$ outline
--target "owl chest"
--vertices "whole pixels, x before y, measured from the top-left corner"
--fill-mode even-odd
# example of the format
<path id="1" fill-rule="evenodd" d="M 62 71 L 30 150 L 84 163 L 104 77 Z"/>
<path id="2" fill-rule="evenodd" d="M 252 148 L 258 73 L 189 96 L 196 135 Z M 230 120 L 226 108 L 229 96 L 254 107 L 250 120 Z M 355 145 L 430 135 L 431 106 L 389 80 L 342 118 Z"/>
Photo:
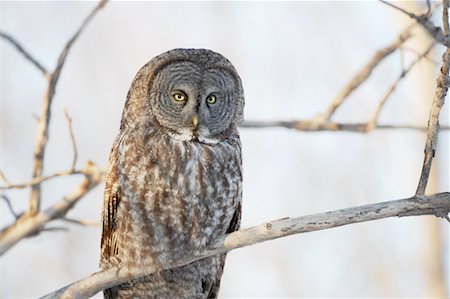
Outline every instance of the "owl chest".
<path id="1" fill-rule="evenodd" d="M 147 243 L 151 243 L 154 251 L 166 251 L 183 253 L 187 250 L 194 251 L 202 248 L 219 235 L 224 234 L 227 229 L 240 198 L 240 188 L 241 181 L 235 179 L 236 173 L 240 173 L 240 165 L 232 155 L 216 155 L 215 149 L 208 147 L 187 145 L 180 142 L 158 147 L 146 147 L 130 150 L 127 157 L 133 161 L 128 167 L 124 167 L 119 175 L 124 184 L 124 200 L 131 216 L 128 221 L 129 225 L 124 227 L 128 234 L 133 233 L 138 235 Z"/>

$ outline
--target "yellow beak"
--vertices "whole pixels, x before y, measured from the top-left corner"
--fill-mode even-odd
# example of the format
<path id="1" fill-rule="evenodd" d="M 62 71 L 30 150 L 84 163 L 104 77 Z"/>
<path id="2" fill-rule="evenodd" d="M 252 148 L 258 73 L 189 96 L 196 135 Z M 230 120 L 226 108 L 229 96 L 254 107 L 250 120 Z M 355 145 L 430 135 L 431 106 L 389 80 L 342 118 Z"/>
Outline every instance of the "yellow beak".
<path id="1" fill-rule="evenodd" d="M 196 115 L 195 114 L 192 120 L 193 126 L 195 131 L 196 127 L 197 129 L 198 121 L 198 116 Z"/>

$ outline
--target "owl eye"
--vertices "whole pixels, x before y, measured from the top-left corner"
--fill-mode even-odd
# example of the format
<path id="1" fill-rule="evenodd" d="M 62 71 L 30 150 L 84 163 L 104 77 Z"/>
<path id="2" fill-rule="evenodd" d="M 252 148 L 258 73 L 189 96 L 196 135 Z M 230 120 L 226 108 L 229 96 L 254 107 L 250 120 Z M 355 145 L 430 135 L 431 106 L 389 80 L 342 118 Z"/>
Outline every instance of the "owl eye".
<path id="1" fill-rule="evenodd" d="M 173 94 L 173 98 L 174 100 L 179 102 L 183 102 L 187 100 L 187 96 L 183 93 L 179 91 L 178 91 Z"/>
<path id="2" fill-rule="evenodd" d="M 208 96 L 206 100 L 207 103 L 211 105 L 216 103 L 217 99 L 218 98 L 214 95 L 212 94 Z"/>

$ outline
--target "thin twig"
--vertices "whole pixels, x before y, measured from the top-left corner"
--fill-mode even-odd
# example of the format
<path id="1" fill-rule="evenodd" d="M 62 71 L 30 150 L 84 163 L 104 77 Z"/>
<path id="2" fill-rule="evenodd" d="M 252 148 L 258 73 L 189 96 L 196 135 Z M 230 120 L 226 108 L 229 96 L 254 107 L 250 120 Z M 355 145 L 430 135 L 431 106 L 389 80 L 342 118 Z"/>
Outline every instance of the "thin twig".
<path id="1" fill-rule="evenodd" d="M 10 35 L 4 32 L 0 31 L 0 36 L 4 39 L 11 43 L 22 55 L 38 69 L 42 72 L 42 74 L 46 77 L 48 76 L 48 72 L 46 68 L 40 63 L 27 51 L 24 48 L 17 40 Z"/>
<path id="2" fill-rule="evenodd" d="M 433 49 L 435 43 L 433 42 L 428 46 L 426 50 L 413 61 L 406 69 L 402 70 L 401 74 L 393 84 L 389 88 L 382 99 L 369 120 L 367 126 L 367 130 L 371 131 L 376 128 L 376 124 L 380 113 L 385 104 L 391 95 L 396 89 L 398 85 L 407 75 L 412 69 L 416 65 Z"/>
<path id="3" fill-rule="evenodd" d="M 82 169 L 78 169 L 80 170 L 69 170 L 55 173 L 47 176 L 43 176 L 37 177 L 27 182 L 16 184 L 8 183 L 1 186 L 0 185 L 0 190 L 15 189 L 21 189 L 31 187 L 33 186 L 54 178 L 56 177 L 67 176 L 77 175 L 81 174 L 85 174 L 86 175 L 85 171 Z"/>
<path id="4" fill-rule="evenodd" d="M 5 183 L 9 184 L 10 182 L 9 180 L 4 173 L 0 170 L 0 179 L 4 181 Z"/>
<path id="5" fill-rule="evenodd" d="M 13 216 L 14 216 L 16 220 L 17 219 L 21 216 L 15 212 L 9 199 L 6 195 L 2 194 L 0 194 L 0 197 L 5 201 L 7 205 L 9 210 Z"/>
<path id="6" fill-rule="evenodd" d="M 40 228 L 40 232 L 66 232 L 70 230 L 66 227 L 45 227 L 41 229 Z"/>
<path id="7" fill-rule="evenodd" d="M 85 177 L 81 184 L 71 193 L 55 203 L 54 205 L 49 208 L 34 215 L 27 213 L 23 214 L 16 222 L 5 228 L 0 231 L 0 256 L 21 240 L 27 237 L 38 233 L 48 222 L 65 216 L 68 211 L 84 196 L 102 181 L 102 174 L 92 162 L 88 162 L 83 171 Z"/>
<path id="8" fill-rule="evenodd" d="M 400 48 L 399 46 L 399 52 L 400 66 L 403 71 L 405 67 L 405 57 L 404 48 L 403 44 Z"/>
<path id="9" fill-rule="evenodd" d="M 182 266 L 207 257 L 227 252 L 231 250 L 291 235 L 333 228 L 345 225 L 394 217 L 425 215 L 434 215 L 438 217 L 446 217 L 450 211 L 450 193 L 446 192 L 427 196 L 416 196 L 409 198 L 355 207 L 322 213 L 295 218 L 288 218 L 267 222 L 263 224 L 234 232 L 219 238 L 214 242 L 201 254 L 189 256 L 188 255 L 172 264 L 160 265 L 164 268 L 159 270 L 171 269 Z M 115 266 L 107 270 L 95 273 L 88 277 L 60 289 L 41 298 L 88 298 L 107 288 L 144 276 L 154 274 L 157 270 L 153 264 L 149 264 L 148 267 L 139 267 L 140 271 L 135 271 L 124 266 Z"/>
<path id="10" fill-rule="evenodd" d="M 340 131 L 360 133 L 367 133 L 367 123 L 343 123 L 328 121 L 322 122 L 318 122 L 317 119 L 312 119 L 308 120 L 277 121 L 246 121 L 239 126 L 242 128 L 254 128 L 258 129 L 271 128 L 283 128 L 309 132 L 326 131 Z M 418 126 L 408 125 L 377 124 L 373 130 L 382 130 L 405 129 L 411 130 L 426 131 L 427 128 Z M 441 127 L 441 130 L 450 130 L 450 126 Z"/>
<path id="11" fill-rule="evenodd" d="M 43 168 L 44 164 L 45 150 L 48 138 L 48 130 L 51 118 L 51 105 L 55 92 L 57 83 L 69 52 L 72 46 L 85 27 L 98 11 L 105 5 L 106 1 L 102 0 L 91 12 L 82 23 L 76 32 L 64 47 L 58 59 L 57 65 L 54 71 L 50 75 L 48 79 L 48 85 L 41 108 L 38 125 L 38 130 L 34 153 L 34 162 L 32 174 L 32 178 L 34 178 L 42 176 Z M 38 213 L 40 208 L 41 192 L 40 183 L 32 186 L 29 203 L 28 213 L 34 215 Z"/>
<path id="12" fill-rule="evenodd" d="M 373 56 L 357 73 L 340 91 L 337 95 L 332 101 L 325 112 L 319 116 L 324 119 L 329 120 L 333 114 L 341 105 L 350 94 L 369 78 L 370 75 L 377 65 L 383 60 L 398 49 L 404 42 L 412 36 L 411 30 L 414 25 L 410 25 L 400 33 L 398 37 L 388 46 L 375 52 Z"/>
<path id="13" fill-rule="evenodd" d="M 76 142 L 73 131 L 72 122 L 72 120 L 69 115 L 67 111 L 68 110 L 64 110 L 64 114 L 67 122 L 70 136 L 73 150 L 73 158 L 71 168 L 72 172 L 75 168 L 78 156 L 78 152 Z"/>
<path id="14" fill-rule="evenodd" d="M 439 116 L 441 108 L 444 104 L 447 91 L 449 87 L 449 83 L 450 53 L 450 48 L 448 48 L 443 55 L 442 60 L 443 60 L 439 75 L 437 79 L 437 85 L 432 105 L 429 116 L 427 134 L 424 153 L 424 160 L 420 177 L 416 193 L 417 195 L 421 195 L 425 193 L 433 157 L 434 157 L 437 143 L 437 139 L 439 131 Z"/>
<path id="15" fill-rule="evenodd" d="M 83 226 L 96 227 L 100 227 L 101 224 L 99 222 L 86 220 L 81 220 L 64 217 L 59 220 L 61 220 L 70 223 L 79 225 Z"/>
<path id="16" fill-rule="evenodd" d="M 402 49 L 409 52 L 413 53 L 419 56 L 423 54 L 418 51 L 418 50 L 404 46 L 403 45 Z M 436 66 L 440 65 L 439 64 L 439 62 L 431 57 L 427 55 L 426 55 L 422 58 L 424 58 L 429 62 Z"/>
<path id="17" fill-rule="evenodd" d="M 430 0 L 426 0 L 427 10 L 426 15 L 429 16 L 430 16 L 432 12 L 431 8 L 431 4 Z"/>
<path id="18" fill-rule="evenodd" d="M 400 11 L 405 14 L 414 19 L 418 16 L 408 11 L 387 1 L 383 0 L 378 0 L 381 2 L 395 9 Z"/>
<path id="19" fill-rule="evenodd" d="M 446 47 L 450 47 L 450 38 L 443 33 L 442 29 L 434 24 L 429 18 L 428 14 L 419 15 L 409 12 L 400 7 L 393 4 L 384 0 L 378 0 L 381 2 L 407 15 L 421 25 L 429 34 L 431 36 L 439 43 L 445 45 Z"/>

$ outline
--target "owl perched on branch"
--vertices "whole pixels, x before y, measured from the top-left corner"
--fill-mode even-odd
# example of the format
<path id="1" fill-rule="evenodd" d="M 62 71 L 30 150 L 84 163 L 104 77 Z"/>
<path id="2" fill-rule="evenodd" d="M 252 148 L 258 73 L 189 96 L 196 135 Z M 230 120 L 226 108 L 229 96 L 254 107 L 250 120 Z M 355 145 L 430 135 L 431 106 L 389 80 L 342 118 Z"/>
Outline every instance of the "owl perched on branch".
<path id="1" fill-rule="evenodd" d="M 241 145 L 236 125 L 243 119 L 244 97 L 240 77 L 230 62 L 220 54 L 204 49 L 174 49 L 151 59 L 135 76 L 127 96 L 119 133 L 112 147 L 106 184 L 102 216 L 103 226 L 101 245 L 101 264 L 103 269 L 119 264 L 134 270 L 144 269 L 152 266 L 158 269 L 172 268 L 105 290 L 104 295 L 108 298 L 216 298 L 225 261 L 225 254 L 214 256 L 176 268 L 170 267 L 178 260 L 190 255 L 198 254 L 216 238 L 239 228 L 241 215 L 242 181 Z"/>

